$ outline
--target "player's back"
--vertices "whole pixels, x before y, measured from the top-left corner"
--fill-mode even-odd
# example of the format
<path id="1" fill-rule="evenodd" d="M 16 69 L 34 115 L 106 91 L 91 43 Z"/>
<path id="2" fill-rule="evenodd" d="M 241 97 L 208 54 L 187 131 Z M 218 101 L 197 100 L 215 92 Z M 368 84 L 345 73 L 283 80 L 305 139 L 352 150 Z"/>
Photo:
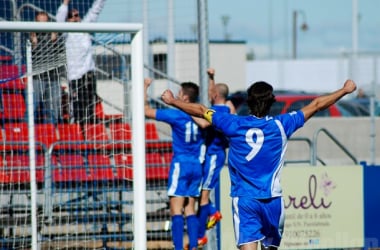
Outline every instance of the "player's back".
<path id="1" fill-rule="evenodd" d="M 288 138 L 296 129 L 303 125 L 303 115 L 300 113 L 286 114 L 275 117 L 269 117 L 259 118 L 252 116 L 216 115 L 216 112 L 213 117 L 213 124 L 224 132 L 229 139 L 229 165 L 232 184 L 231 191 L 231 196 L 240 196 L 249 195 L 258 198 L 268 198 L 282 195 L 279 180 L 279 175 L 283 164 L 283 160 Z"/>
<path id="2" fill-rule="evenodd" d="M 199 127 L 189 115 L 179 110 L 175 109 L 162 109 L 158 110 L 157 109 L 156 118 L 158 121 L 162 121 L 167 123 L 171 126 L 172 130 L 172 141 L 174 157 L 180 157 L 182 156 L 188 159 L 191 157 L 199 158 L 201 151 L 201 147 L 204 142 L 204 138 L 203 131 Z"/>

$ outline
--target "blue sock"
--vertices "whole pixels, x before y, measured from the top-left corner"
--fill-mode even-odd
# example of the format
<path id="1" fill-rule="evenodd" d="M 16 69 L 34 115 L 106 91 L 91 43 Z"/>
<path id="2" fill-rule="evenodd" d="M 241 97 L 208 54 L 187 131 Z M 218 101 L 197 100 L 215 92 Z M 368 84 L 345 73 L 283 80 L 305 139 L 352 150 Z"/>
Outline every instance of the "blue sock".
<path id="1" fill-rule="evenodd" d="M 211 205 L 207 204 L 199 207 L 198 216 L 199 223 L 198 232 L 198 238 L 201 238 L 205 236 L 206 230 L 206 225 L 208 218 L 209 214 L 209 210 L 210 206 Z"/>
<path id="2" fill-rule="evenodd" d="M 172 216 L 172 224 L 171 228 L 172 232 L 172 239 L 175 249 L 176 250 L 182 250 L 183 248 L 183 237 L 184 223 L 184 219 L 182 215 L 176 215 Z"/>
<path id="3" fill-rule="evenodd" d="M 191 215 L 186 217 L 187 229 L 188 236 L 189 240 L 189 249 L 197 248 L 198 244 L 198 219 L 196 215 Z"/>

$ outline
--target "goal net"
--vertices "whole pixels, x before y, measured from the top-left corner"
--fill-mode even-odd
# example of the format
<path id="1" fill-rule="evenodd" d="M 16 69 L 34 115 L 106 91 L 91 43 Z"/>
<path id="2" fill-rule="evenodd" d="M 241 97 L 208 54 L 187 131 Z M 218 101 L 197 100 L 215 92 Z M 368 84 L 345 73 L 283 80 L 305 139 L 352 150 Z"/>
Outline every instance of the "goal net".
<path id="1" fill-rule="evenodd" d="M 166 190 L 166 181 L 171 153 L 171 143 L 161 139 L 155 122 L 144 120 L 143 97 L 142 26 L 138 24 L 83 24 L 28 22 L 0 23 L 0 31 L 14 37 L 18 34 L 23 40 L 20 64 L 2 65 L 1 94 L 1 146 L 0 189 L 1 201 L 0 246 L 6 249 L 84 249 L 127 248 L 145 249 L 147 242 L 160 241 L 170 241 L 168 210 Z M 93 38 L 100 32 L 123 38 L 121 43 L 111 45 L 92 40 L 90 48 L 95 67 L 84 77 L 77 81 L 70 79 L 70 63 L 67 48 L 68 34 L 84 34 Z M 94 96 L 81 106 L 75 106 L 75 101 L 81 101 L 91 93 L 88 89 L 96 78 Z M 34 46 L 29 35 L 34 32 L 48 44 Z M 78 54 L 84 49 L 73 44 L 73 48 Z M 61 102 L 56 110 L 52 103 L 57 99 Z M 51 39 L 53 33 L 58 34 L 53 44 Z M 42 88 L 40 97 L 34 93 Z M 74 111 L 83 107 L 87 110 Z M 58 86 L 58 93 L 52 90 Z"/>
<path id="2" fill-rule="evenodd" d="M 175 94 L 178 90 L 178 80 L 198 82 L 199 67 L 197 39 L 197 7 L 195 1 L 186 1 L 169 6 L 173 1 L 160 0 L 154 1 L 130 0 L 104 5 L 97 22 L 85 23 L 86 15 L 97 0 L 70 1 L 69 9 L 76 8 L 82 21 L 71 27 L 69 22 L 56 22 L 56 13 L 63 0 L 31 0 L 27 2 L 6 0 L 0 11 L 0 111 L 1 143 L 0 156 L 0 247 L 13 249 L 173 249 L 166 182 L 172 153 L 170 127 L 163 123 L 144 119 L 143 100 L 143 77 L 148 76 L 155 80 L 148 93 L 150 105 L 159 108 L 166 107 L 158 98 L 164 89 L 171 88 Z M 32 22 L 40 12 L 47 12 L 49 22 Z M 79 55 L 86 55 L 85 40 L 90 46 L 92 60 L 87 61 Z M 141 39 L 141 26 L 133 24 L 144 22 L 144 39 Z M 217 249 L 211 245 L 213 237 L 208 236 L 210 249 Z M 32 32 L 37 36 L 37 44 L 33 43 Z M 8 22 L 3 21 L 28 21 L 28 23 Z M 71 18 L 77 19 L 75 12 L 71 12 Z M 70 46 L 66 46 L 66 41 L 74 41 Z M 91 38 L 90 42 L 79 37 Z M 142 73 L 143 57 L 145 69 Z"/>

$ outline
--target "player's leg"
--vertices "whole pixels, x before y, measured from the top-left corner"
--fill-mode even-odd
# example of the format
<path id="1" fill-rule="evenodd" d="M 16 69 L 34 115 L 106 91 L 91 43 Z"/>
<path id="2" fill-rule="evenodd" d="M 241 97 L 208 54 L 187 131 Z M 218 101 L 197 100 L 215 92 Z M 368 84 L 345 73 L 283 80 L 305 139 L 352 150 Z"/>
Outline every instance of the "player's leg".
<path id="1" fill-rule="evenodd" d="M 70 81 L 69 86 L 70 99 L 70 103 L 72 107 L 72 114 L 76 123 L 83 122 L 82 118 L 84 119 L 83 100 L 83 88 L 82 84 L 83 80 L 79 79 L 80 80 L 74 80 Z"/>
<path id="2" fill-rule="evenodd" d="M 239 249 L 242 250 L 257 250 L 258 248 L 258 244 L 257 242 L 253 242 L 251 243 L 245 244 L 240 246 Z M 263 248 L 261 249 L 263 250 Z"/>
<path id="3" fill-rule="evenodd" d="M 189 249 L 197 249 L 198 245 L 198 219 L 195 212 L 196 198 L 194 197 L 190 197 L 189 199 L 188 197 L 184 210 L 186 218 L 187 230 L 188 235 L 189 239 Z"/>
<path id="4" fill-rule="evenodd" d="M 211 154 L 206 153 L 205 158 L 203 163 L 202 172 L 203 177 L 202 180 L 202 186 L 201 195 L 199 201 L 198 214 L 197 212 L 199 224 L 198 233 L 198 237 L 199 241 L 206 241 L 207 239 L 205 235 L 206 235 L 206 227 L 210 213 L 209 210 L 209 200 L 210 190 L 209 186 L 211 182 L 213 176 L 213 172 L 215 164 L 215 158 L 216 157 Z"/>
<path id="5" fill-rule="evenodd" d="M 204 189 L 201 192 L 201 194 L 198 211 L 199 228 L 198 229 L 198 239 L 203 239 L 201 238 L 205 237 L 206 231 L 206 226 L 209 216 L 209 198 L 210 190 Z"/>
<path id="6" fill-rule="evenodd" d="M 95 110 L 96 100 L 97 102 L 96 83 L 96 77 L 94 73 L 89 71 L 86 75 L 86 81 L 85 90 L 86 94 L 85 101 L 86 114 L 87 122 L 91 124 L 96 122 Z"/>
<path id="7" fill-rule="evenodd" d="M 206 229 L 210 229 L 214 227 L 222 218 L 221 214 L 210 200 L 210 192 L 218 185 L 221 169 L 223 168 L 225 160 L 225 150 L 219 150 L 221 151 L 206 155 L 205 167 L 204 178 L 203 188 L 208 193 L 203 196 L 203 204 L 207 204 L 206 208 L 208 211 L 208 220 L 206 224 Z"/>
<path id="8" fill-rule="evenodd" d="M 183 249 L 183 236 L 184 220 L 182 212 L 185 199 L 184 197 L 172 196 L 171 196 L 169 202 L 170 200 L 170 211 L 172 223 L 172 228 L 171 226 L 172 234 L 172 238 L 175 249 L 175 250 L 179 249 Z"/>
<path id="9" fill-rule="evenodd" d="M 45 105 L 47 112 L 47 116 L 50 122 L 52 122 L 56 123 L 60 121 L 61 115 L 61 87 L 58 81 L 59 80 L 52 79 L 51 81 L 47 83 L 48 88 L 45 88 L 45 101 L 46 105 Z"/>

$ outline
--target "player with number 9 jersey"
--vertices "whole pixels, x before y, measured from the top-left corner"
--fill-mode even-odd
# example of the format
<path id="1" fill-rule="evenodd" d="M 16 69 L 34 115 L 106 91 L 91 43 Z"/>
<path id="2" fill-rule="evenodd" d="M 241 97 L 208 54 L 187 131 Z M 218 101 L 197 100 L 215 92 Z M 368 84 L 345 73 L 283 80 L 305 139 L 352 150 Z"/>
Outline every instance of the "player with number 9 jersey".
<path id="1" fill-rule="evenodd" d="M 212 123 L 216 128 L 221 130 L 229 139 L 229 157 L 228 161 L 231 178 L 231 197 L 250 196 L 256 199 L 266 199 L 281 196 L 282 192 L 279 181 L 288 139 L 297 129 L 303 126 L 304 122 L 303 112 L 299 111 L 281 115 L 274 117 L 266 116 L 262 118 L 258 118 L 254 116 L 247 116 L 243 117 L 229 114 L 224 112 L 216 112 L 212 114 Z"/>
<path id="2" fill-rule="evenodd" d="M 356 90 L 356 84 L 351 80 L 346 80 L 342 88 L 328 94 L 319 96 L 300 110 L 285 114 L 272 117 L 268 115 L 272 104 L 276 101 L 273 92 L 273 86 L 263 81 L 255 82 L 247 90 L 247 103 L 250 109 L 251 116 L 237 116 L 209 109 L 202 104 L 187 103 L 174 98 L 172 93 L 166 89 L 162 96 L 164 102 L 179 108 L 189 114 L 204 118 L 215 127 L 223 132 L 229 139 L 229 157 L 228 162 L 230 174 L 233 218 L 236 244 L 240 249 L 247 249 L 257 250 L 259 242 L 266 249 L 277 249 L 280 245 L 284 224 L 284 207 L 280 182 L 283 163 L 289 137 L 316 113 L 329 107 L 344 96 Z"/>

